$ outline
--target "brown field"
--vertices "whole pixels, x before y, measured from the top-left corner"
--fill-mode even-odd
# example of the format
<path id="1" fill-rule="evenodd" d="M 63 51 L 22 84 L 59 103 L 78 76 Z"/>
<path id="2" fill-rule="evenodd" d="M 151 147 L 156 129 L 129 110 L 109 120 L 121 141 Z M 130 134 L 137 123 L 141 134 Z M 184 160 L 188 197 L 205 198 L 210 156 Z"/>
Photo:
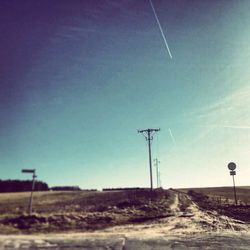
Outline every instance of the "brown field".
<path id="1" fill-rule="evenodd" d="M 108 207 L 113 206 L 121 206 L 122 203 L 130 205 L 148 203 L 150 199 L 150 192 L 142 190 L 137 191 L 114 191 L 110 192 L 88 191 L 56 191 L 34 192 L 33 199 L 33 212 L 38 213 L 48 214 L 58 212 L 56 213 L 64 212 L 75 212 L 102 211 L 107 210 Z M 19 193 L 4 193 L 0 194 L 0 214 L 21 214 L 27 211 L 29 199 L 30 199 L 30 192 L 21 192 Z M 162 191 L 155 192 L 154 197 L 156 200 L 160 197 L 168 195 L 168 191 Z"/>
<path id="2" fill-rule="evenodd" d="M 27 211 L 30 193 L 22 193 L 0 194 L 0 227 L 8 227 L 7 233 L 11 228 L 21 232 L 43 232 L 54 231 L 77 230 L 87 231 L 137 221 L 143 221 L 166 216 L 169 211 L 167 209 L 172 201 L 172 197 L 168 191 L 164 190 L 155 191 L 152 198 L 149 190 L 137 190 L 135 191 L 89 192 L 83 191 L 63 191 L 35 192 L 33 202 L 33 214 L 28 216 Z"/>
<path id="3" fill-rule="evenodd" d="M 29 192 L 21 193 L 4 193 L 0 194 L 0 229 L 2 234 L 15 233 L 41 233 L 70 231 L 79 232 L 84 232 L 131 224 L 135 225 L 148 224 L 167 225 L 170 231 L 176 232 L 183 231 L 187 232 L 212 231 L 227 229 L 242 230 L 241 224 L 237 224 L 234 219 L 241 220 L 248 224 L 250 221 L 250 207 L 247 205 L 250 201 L 250 187 L 237 187 L 237 193 L 238 197 L 242 204 L 238 207 L 231 205 L 233 201 L 232 188 L 228 187 L 219 187 L 215 188 L 199 188 L 171 190 L 157 189 L 151 195 L 150 190 L 135 190 L 102 192 L 98 191 L 59 191 L 35 192 L 33 202 L 33 214 L 28 216 L 27 211 L 30 194 Z M 219 216 L 224 215 L 229 216 L 229 219 Z"/>
<path id="4" fill-rule="evenodd" d="M 244 186 L 242 187 L 236 187 L 237 203 L 237 207 L 235 204 L 234 192 L 232 187 L 220 187 L 202 188 L 182 189 L 178 189 L 182 192 L 189 194 L 196 203 L 202 208 L 208 210 L 215 210 L 220 214 L 228 216 L 232 218 L 244 221 L 248 223 L 250 222 L 250 186 Z"/>
<path id="5" fill-rule="evenodd" d="M 190 190 L 201 193 L 208 196 L 211 199 L 222 204 L 234 204 L 235 202 L 233 190 L 233 187 L 213 187 L 209 188 L 197 188 L 179 189 L 179 190 L 187 193 Z M 244 186 L 240 187 L 236 187 L 236 192 L 238 203 L 239 204 L 246 205 L 250 205 L 250 186 Z"/>

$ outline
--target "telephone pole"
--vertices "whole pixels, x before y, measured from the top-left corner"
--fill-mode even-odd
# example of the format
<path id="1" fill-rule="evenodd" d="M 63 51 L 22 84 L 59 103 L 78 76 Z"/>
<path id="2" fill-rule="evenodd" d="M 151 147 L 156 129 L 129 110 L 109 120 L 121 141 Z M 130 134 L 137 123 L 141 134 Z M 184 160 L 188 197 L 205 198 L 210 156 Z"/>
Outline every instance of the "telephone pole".
<path id="1" fill-rule="evenodd" d="M 147 143 L 148 141 L 149 158 L 150 175 L 150 188 L 152 192 L 153 189 L 153 184 L 152 171 L 152 167 L 151 150 L 151 142 L 153 139 L 153 134 L 161 130 L 159 129 L 161 128 L 156 129 L 152 129 L 148 128 L 149 129 L 142 130 L 138 130 L 138 133 L 142 133 L 146 139 Z"/>
<path id="2" fill-rule="evenodd" d="M 156 168 L 156 174 L 157 184 L 157 188 L 161 187 L 160 186 L 160 178 L 159 167 L 158 167 L 160 162 L 156 157 L 154 160 L 154 164 Z"/>

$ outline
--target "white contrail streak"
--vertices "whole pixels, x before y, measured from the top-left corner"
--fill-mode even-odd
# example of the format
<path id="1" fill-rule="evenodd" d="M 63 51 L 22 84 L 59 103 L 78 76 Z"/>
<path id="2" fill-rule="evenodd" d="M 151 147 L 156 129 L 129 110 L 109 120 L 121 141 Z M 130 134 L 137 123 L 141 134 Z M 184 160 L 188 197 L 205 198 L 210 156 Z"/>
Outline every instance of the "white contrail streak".
<path id="1" fill-rule="evenodd" d="M 175 147 L 176 145 L 176 141 L 174 137 L 170 128 L 169 129 L 169 133 L 171 138 L 174 145 Z"/>
<path id="2" fill-rule="evenodd" d="M 159 20 L 153 4 L 152 1 L 153 0 L 149 0 L 151 6 L 156 20 L 160 30 L 162 36 L 167 50 L 170 57 L 172 60 L 172 55 L 169 47 L 165 36 Z"/>

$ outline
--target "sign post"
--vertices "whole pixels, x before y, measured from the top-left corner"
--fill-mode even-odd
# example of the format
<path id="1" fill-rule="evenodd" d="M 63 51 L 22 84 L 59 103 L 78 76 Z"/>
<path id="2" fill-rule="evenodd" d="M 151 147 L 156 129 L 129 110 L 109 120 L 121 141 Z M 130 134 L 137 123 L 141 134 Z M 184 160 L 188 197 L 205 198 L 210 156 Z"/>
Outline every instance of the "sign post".
<path id="1" fill-rule="evenodd" d="M 235 199 L 235 205 L 237 205 L 237 198 L 236 193 L 235 182 L 234 177 L 236 174 L 236 170 L 235 172 L 236 166 L 237 165 L 233 162 L 231 162 L 228 164 L 228 168 L 230 171 L 230 175 L 232 176 L 233 180 L 234 197 Z"/>
<path id="2" fill-rule="evenodd" d="M 28 210 L 30 215 L 32 214 L 32 206 L 33 196 L 33 192 L 35 188 L 35 178 L 37 177 L 35 173 L 36 169 L 22 169 L 22 173 L 30 173 L 34 174 L 32 176 L 32 185 L 31 194 L 29 202 Z"/>

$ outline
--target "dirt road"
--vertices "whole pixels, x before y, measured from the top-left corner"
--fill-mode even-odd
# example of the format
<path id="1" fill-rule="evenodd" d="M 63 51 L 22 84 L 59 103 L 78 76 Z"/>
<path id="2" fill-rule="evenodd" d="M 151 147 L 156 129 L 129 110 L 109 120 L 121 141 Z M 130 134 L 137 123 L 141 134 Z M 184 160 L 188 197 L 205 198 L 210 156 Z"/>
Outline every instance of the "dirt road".
<path id="1" fill-rule="evenodd" d="M 140 235 L 102 234 L 70 234 L 62 235 L 58 234 L 58 235 L 20 236 L 0 236 L 0 249 L 59 249 L 67 249 L 74 250 L 78 249 L 85 250 L 100 250 L 104 249 L 123 250 L 151 250 L 190 249 L 194 250 L 203 249 L 211 249 L 220 250 L 218 249 L 246 250 L 250 249 L 250 234 L 202 234 L 194 236 L 180 236 L 158 235 Z"/>

